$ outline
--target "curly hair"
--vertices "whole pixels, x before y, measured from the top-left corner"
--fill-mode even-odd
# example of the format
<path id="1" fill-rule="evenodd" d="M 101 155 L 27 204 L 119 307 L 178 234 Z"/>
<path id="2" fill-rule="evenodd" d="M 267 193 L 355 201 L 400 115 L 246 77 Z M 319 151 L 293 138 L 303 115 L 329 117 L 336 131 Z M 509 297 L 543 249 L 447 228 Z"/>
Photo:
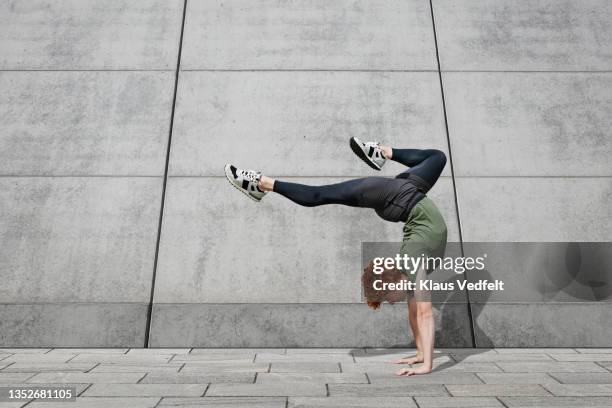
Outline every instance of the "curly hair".
<path id="1" fill-rule="evenodd" d="M 363 289 L 363 294 L 369 307 L 375 310 L 379 308 L 384 301 L 388 301 L 389 292 L 386 290 L 376 290 L 374 287 L 374 282 L 378 280 L 386 283 L 397 282 L 401 279 L 403 275 L 396 268 L 388 269 L 385 268 L 382 274 L 375 274 L 373 262 L 370 262 L 364 269 L 361 277 Z"/>

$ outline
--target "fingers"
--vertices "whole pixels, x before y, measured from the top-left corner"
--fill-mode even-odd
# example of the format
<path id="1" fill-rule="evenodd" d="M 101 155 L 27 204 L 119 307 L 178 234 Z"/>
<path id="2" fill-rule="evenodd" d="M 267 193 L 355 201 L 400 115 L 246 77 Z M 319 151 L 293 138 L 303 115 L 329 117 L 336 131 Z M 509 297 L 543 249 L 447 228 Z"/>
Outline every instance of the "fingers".
<path id="1" fill-rule="evenodd" d="M 399 376 L 410 376 L 415 374 L 414 370 L 406 368 L 405 368 L 396 372 L 396 375 Z"/>

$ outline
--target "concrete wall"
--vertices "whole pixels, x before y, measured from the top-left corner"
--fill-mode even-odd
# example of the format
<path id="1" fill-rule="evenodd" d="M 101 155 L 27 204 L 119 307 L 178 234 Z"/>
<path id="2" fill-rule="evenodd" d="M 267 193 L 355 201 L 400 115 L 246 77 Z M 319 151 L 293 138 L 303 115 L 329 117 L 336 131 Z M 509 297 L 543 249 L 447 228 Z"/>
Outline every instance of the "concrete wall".
<path id="1" fill-rule="evenodd" d="M 163 179 L 182 13 L 182 1 L 78 1 L 11 1 L 0 4 L 0 155 L 0 344 L 7 346 L 142 346 L 144 341 L 157 237 Z"/>
<path id="2" fill-rule="evenodd" d="M 358 280 L 361 241 L 399 241 L 402 225 L 381 222 L 372 211 L 332 206 L 306 209 L 272 195 L 256 205 L 229 187 L 220 169 L 227 160 L 287 180 L 320 184 L 373 174 L 347 148 L 350 135 L 395 145 L 443 149 L 453 160 L 455 175 L 448 168 L 431 194 L 448 220 L 450 240 L 481 241 L 610 240 L 611 234 L 611 166 L 612 78 L 610 74 L 611 7 L 607 1 L 520 1 L 516 2 L 433 0 L 433 18 L 429 0 L 276 2 L 263 0 L 187 1 L 183 28 L 183 1 L 59 1 L 13 2 L 0 6 L 0 258 L 0 342 L 5 346 L 144 346 L 152 284 L 155 290 L 149 342 L 150 346 L 322 346 L 390 346 L 410 343 L 403 304 L 373 312 L 361 303 Z M 606 303 L 551 304 L 472 303 L 477 346 L 609 345 L 609 329 L 591 324 L 590 318 L 609 319 Z M 437 306 L 438 344 L 457 347 L 473 345 L 465 298 Z M 391 162 L 382 173 L 391 176 L 403 169 Z M 171 141 L 167 179 L 164 175 L 170 133 Z M 569 331 L 564 323 L 567 315 L 577 322 Z M 160 219 L 164 180 L 166 185 L 163 215 Z M 441 84 L 436 51 L 442 64 Z"/>

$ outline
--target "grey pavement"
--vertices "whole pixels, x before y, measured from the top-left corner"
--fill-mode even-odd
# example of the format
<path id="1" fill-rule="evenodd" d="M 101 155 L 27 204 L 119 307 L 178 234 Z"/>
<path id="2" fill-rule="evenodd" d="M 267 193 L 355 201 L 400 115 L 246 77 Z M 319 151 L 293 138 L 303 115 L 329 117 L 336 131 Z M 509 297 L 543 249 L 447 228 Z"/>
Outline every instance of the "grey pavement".
<path id="1" fill-rule="evenodd" d="M 415 351 L 408 349 L 273 349 L 150 349 L 82 349 L 46 349 L 42 350 L 20 349 L 5 350 L 1 361 L 8 361 L 8 366 L 0 370 L 0 386 L 30 387 L 47 385 L 76 387 L 78 395 L 76 402 L 54 403 L 35 401 L 0 403 L 0 407 L 8 406 L 47 407 L 252 407 L 432 407 L 606 407 L 612 405 L 612 368 L 604 368 L 612 359 L 612 349 L 600 349 L 594 354 L 588 349 L 463 349 L 439 349 L 436 354 L 446 357 L 443 364 L 437 365 L 431 374 L 412 377 L 398 377 L 393 373 L 403 367 L 392 363 L 397 357 Z M 264 370 L 257 358 L 268 359 L 273 355 L 286 357 L 283 361 L 266 363 Z M 464 356 L 487 356 L 486 362 L 462 362 Z M 232 358 L 233 354 L 254 356 L 249 363 Z M 190 357 L 217 356 L 214 360 L 189 360 Z M 355 356 L 365 360 L 369 354 L 374 362 L 355 362 Z M 556 360 L 561 356 L 575 356 L 572 362 Z M 550 357 L 548 361 L 533 361 L 535 355 Z M 456 369 L 470 364 L 474 370 L 467 371 Z M 598 370 L 584 371 L 585 363 Z M 277 364 L 282 364 L 283 372 L 273 370 Z M 89 364 L 70 362 L 74 360 L 88 360 Z M 589 362 L 581 361 L 581 356 L 590 356 Z M 180 355 L 184 359 L 178 364 L 174 361 Z M 117 357 L 133 358 L 129 363 Z"/>
<path id="2" fill-rule="evenodd" d="M 333 206 L 305 209 L 273 195 L 256 205 L 240 196 L 223 180 L 222 165 L 228 161 L 291 181 L 324 184 L 373 174 L 348 151 L 347 141 L 351 135 L 399 146 L 442 149 L 450 162 L 431 194 L 447 221 L 451 242 L 609 241 L 612 236 L 612 53 L 612 2 L 605 0 L 313 0 L 304 2 L 259 0 L 12 0 L 0 5 L 0 347 L 80 347 L 74 352 L 56 349 L 40 358 L 12 352 L 0 364 L 3 373 L 44 372 L 43 379 L 79 378 L 51 373 L 88 371 L 101 384 L 89 391 L 101 394 L 114 387 L 106 373 L 117 370 L 132 379 L 145 366 L 143 385 L 186 380 L 211 383 L 210 393 L 251 392 L 240 384 L 216 385 L 216 380 L 247 379 L 256 372 L 295 373 L 331 382 L 330 395 L 367 389 L 337 374 L 373 371 L 376 387 L 397 389 L 384 378 L 384 365 L 356 354 L 354 363 L 346 355 L 291 358 L 272 350 L 251 361 L 251 353 L 187 353 L 190 347 L 290 348 L 317 347 L 409 347 L 411 342 L 403 304 L 372 312 L 362 303 L 357 264 L 362 241 L 400 241 L 401 225 L 380 222 L 371 211 Z M 436 308 L 439 347 L 560 347 L 574 352 L 535 350 L 529 356 L 513 351 L 436 360 L 436 366 L 465 375 L 465 381 L 490 380 L 486 387 L 439 376 L 453 388 L 424 383 L 421 394 L 422 406 L 444 404 L 450 390 L 487 394 L 513 390 L 518 376 L 502 376 L 531 367 L 531 380 L 546 383 L 557 373 L 582 372 L 581 381 L 587 385 L 590 373 L 609 373 L 605 352 L 576 353 L 573 347 L 609 347 L 612 334 L 610 303 L 593 301 L 569 303 L 477 302 L 450 302 Z M 85 350 L 108 347 L 122 349 L 148 346 L 167 348 L 162 354 L 130 349 L 127 354 Z M 505 405 L 537 404 L 541 395 L 509 396 Z M 288 404 L 317 405 L 321 396 L 307 395 Z M 86 404 L 106 404 L 106 397 L 84 395 Z M 381 175 L 393 176 L 403 168 L 390 162 Z M 498 404 L 485 395 L 464 403 Z M 134 405 L 147 405 L 156 399 L 143 395 Z M 275 406 L 277 399 L 257 399 L 262 406 Z M 572 399 L 573 387 L 557 389 Z M 593 393 L 605 393 L 608 387 L 594 387 Z"/>

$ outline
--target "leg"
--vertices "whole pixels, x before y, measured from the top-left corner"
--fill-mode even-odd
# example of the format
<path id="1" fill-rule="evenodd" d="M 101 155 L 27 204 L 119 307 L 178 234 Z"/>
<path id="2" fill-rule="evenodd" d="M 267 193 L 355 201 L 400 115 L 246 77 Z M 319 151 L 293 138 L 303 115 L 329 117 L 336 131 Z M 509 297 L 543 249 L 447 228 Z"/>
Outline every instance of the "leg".
<path id="1" fill-rule="evenodd" d="M 335 184 L 320 186 L 311 186 L 302 184 L 285 182 L 272 179 L 262 175 L 258 186 L 265 191 L 273 191 L 282 195 L 300 205 L 310 207 L 329 204 L 338 204 L 356 207 L 374 208 L 375 209 L 385 205 L 384 187 L 386 183 L 385 178 L 372 177 L 350 180 Z"/>
<path id="2" fill-rule="evenodd" d="M 418 149 L 395 149 L 385 148 L 383 151 L 386 157 L 411 168 L 399 176 L 411 174 L 416 175 L 428 184 L 429 189 L 433 186 L 438 179 L 444 168 L 447 160 L 445 154 L 439 150 L 431 149 L 422 150 Z"/>

